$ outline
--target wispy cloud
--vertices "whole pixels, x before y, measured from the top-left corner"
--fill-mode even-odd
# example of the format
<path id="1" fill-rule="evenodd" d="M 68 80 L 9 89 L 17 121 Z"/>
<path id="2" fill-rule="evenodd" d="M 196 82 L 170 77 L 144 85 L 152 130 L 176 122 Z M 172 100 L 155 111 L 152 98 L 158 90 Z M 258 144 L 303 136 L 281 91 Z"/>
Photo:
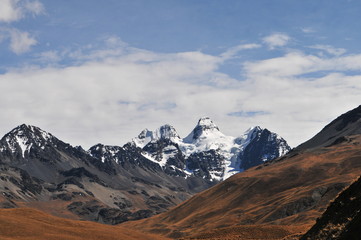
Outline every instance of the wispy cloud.
<path id="1" fill-rule="evenodd" d="M 332 46 L 328 45 L 313 45 L 309 47 L 311 48 L 321 50 L 328 53 L 329 54 L 337 56 L 341 55 L 345 53 L 346 53 L 346 49 L 342 48 L 336 48 Z"/>
<path id="2" fill-rule="evenodd" d="M 62 60 L 62 56 L 59 55 L 58 51 L 52 50 L 50 51 L 45 51 L 38 54 L 38 59 L 36 59 L 42 63 L 46 63 L 51 64 L 56 63 Z"/>
<path id="3" fill-rule="evenodd" d="M 253 43 L 251 44 L 243 44 L 233 47 L 232 47 L 228 49 L 223 53 L 220 56 L 224 59 L 226 60 L 232 58 L 236 56 L 240 51 L 253 49 L 262 47 L 260 46 L 262 45 Z"/>
<path id="4" fill-rule="evenodd" d="M 256 76 L 265 75 L 282 78 L 283 77 L 296 77 L 301 75 L 306 74 L 323 71 L 337 72 L 350 71 L 361 71 L 361 55 L 334 56 L 329 58 L 325 57 L 321 57 L 313 55 L 307 55 L 299 51 L 294 51 L 288 53 L 283 56 L 259 61 L 248 62 L 244 64 L 244 69 L 249 76 Z"/>
<path id="5" fill-rule="evenodd" d="M 28 32 L 23 32 L 16 29 L 11 29 L 9 30 L 10 34 L 10 47 L 12 51 L 18 55 L 29 51 L 33 45 L 34 45 L 38 42 L 34 39 L 36 38 L 31 37 Z"/>
<path id="6" fill-rule="evenodd" d="M 312 33 L 316 32 L 313 28 L 309 27 L 303 27 L 305 28 L 301 28 L 301 31 L 305 33 Z"/>
<path id="7" fill-rule="evenodd" d="M 23 8 L 34 16 L 38 15 L 43 14 L 45 13 L 45 9 L 41 2 L 40 2 L 36 0 L 34 1 L 25 1 L 23 6 L 25 7 Z"/>
<path id="8" fill-rule="evenodd" d="M 270 113 L 263 111 L 240 111 L 238 112 L 234 112 L 228 113 L 229 116 L 240 117 L 245 118 L 254 117 L 258 115 L 265 115 Z"/>
<path id="9" fill-rule="evenodd" d="M 283 33 L 275 33 L 263 38 L 263 42 L 268 45 L 269 48 L 272 49 L 276 48 L 277 47 L 281 47 L 287 45 L 287 44 L 291 39 L 287 34 Z"/>

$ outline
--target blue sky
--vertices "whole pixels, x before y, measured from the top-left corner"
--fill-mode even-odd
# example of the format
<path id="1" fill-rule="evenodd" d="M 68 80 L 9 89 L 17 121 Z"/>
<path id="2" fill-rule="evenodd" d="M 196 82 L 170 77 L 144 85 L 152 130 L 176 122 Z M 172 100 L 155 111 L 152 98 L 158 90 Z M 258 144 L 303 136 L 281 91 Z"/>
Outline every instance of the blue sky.
<path id="1" fill-rule="evenodd" d="M 25 123 L 36 125 L 75 145 L 87 147 L 98 142 L 121 145 L 137 135 L 144 128 L 154 129 L 165 123 L 173 124 L 183 138 L 191 131 L 199 117 L 206 115 L 211 117 L 225 134 L 237 136 L 251 126 L 259 125 L 281 134 L 293 147 L 311 137 L 332 119 L 360 104 L 361 74 L 361 22 L 359 18 L 361 2 L 353 0 L 305 0 L 301 1 L 291 0 L 131 0 L 78 1 L 24 0 L 0 0 L 0 78 L 1 90 L 0 103 L 3 114 L 0 120 L 0 133 L 4 134 L 18 124 Z"/>

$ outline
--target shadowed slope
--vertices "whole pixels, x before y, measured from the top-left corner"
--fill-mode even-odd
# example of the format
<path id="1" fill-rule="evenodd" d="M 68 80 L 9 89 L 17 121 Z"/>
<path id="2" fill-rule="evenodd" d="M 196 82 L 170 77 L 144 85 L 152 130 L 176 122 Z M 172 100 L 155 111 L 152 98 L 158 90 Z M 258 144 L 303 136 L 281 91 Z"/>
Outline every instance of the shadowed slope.
<path id="1" fill-rule="evenodd" d="M 141 233 L 117 226 L 111 226 L 90 222 L 69 220 L 56 217 L 46 214 L 37 210 L 26 208 L 21 208 L 17 209 L 0 209 L 0 238 L 3 240 L 12 240 L 16 239 L 21 240 L 61 240 L 65 239 L 70 240 L 81 240 L 79 239 L 96 240 L 100 239 L 105 240 L 112 240 L 127 239 L 131 240 L 142 239 L 148 240 L 159 239 L 166 239 L 164 238 L 158 237 Z"/>

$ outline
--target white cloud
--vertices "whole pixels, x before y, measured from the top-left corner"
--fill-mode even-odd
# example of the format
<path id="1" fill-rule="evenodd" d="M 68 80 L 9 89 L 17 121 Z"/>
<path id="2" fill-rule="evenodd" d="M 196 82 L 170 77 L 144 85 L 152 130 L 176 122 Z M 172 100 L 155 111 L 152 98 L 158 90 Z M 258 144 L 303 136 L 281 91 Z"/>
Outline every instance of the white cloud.
<path id="1" fill-rule="evenodd" d="M 272 49 L 276 48 L 277 47 L 281 47 L 287 45 L 287 44 L 291 39 L 287 34 L 281 33 L 275 33 L 273 34 L 263 38 L 263 42 L 268 45 L 269 48 Z"/>
<path id="2" fill-rule="evenodd" d="M 161 54 L 133 49 L 132 52 L 116 58 L 112 57 L 97 61 L 88 61 L 78 66 L 63 68 L 50 67 L 38 69 L 24 70 L 1 75 L 2 91 L 12 93 L 0 96 L 3 101 L 0 105 L 5 108 L 6 116 L 11 116 L 6 120 L 1 118 L 1 126 L 24 122 L 37 125 L 50 130 L 55 129 L 55 133 L 60 133 L 59 137 L 72 138 L 74 144 L 82 144 L 89 145 L 102 141 L 106 143 L 121 144 L 138 134 L 142 128 L 147 127 L 151 128 L 168 122 L 180 126 L 184 122 L 189 122 L 187 131 L 191 129 L 199 116 L 206 115 L 214 108 L 227 110 L 219 100 L 225 97 L 224 92 L 234 93 L 231 87 L 240 84 L 223 74 L 215 72 L 219 58 L 198 52 L 188 52 L 169 54 Z"/>
<path id="3" fill-rule="evenodd" d="M 346 49 L 342 48 L 336 48 L 332 46 L 328 45 L 313 45 L 309 47 L 311 48 L 321 50 L 327 52 L 329 54 L 337 56 L 341 55 L 345 53 L 346 53 Z"/>
<path id="4" fill-rule="evenodd" d="M 16 6 L 18 1 L 14 0 L 0 0 L 0 21 L 7 22 L 15 21 L 21 18 L 22 14 L 21 15 L 21 10 Z"/>
<path id="5" fill-rule="evenodd" d="M 28 32 L 23 32 L 16 29 L 11 29 L 9 30 L 10 34 L 10 47 L 12 51 L 18 55 L 29 51 L 33 45 L 34 46 L 37 42 L 36 39 L 30 36 Z"/>
<path id="6" fill-rule="evenodd" d="M 279 57 L 245 63 L 243 70 L 245 79 L 241 81 L 234 79 L 219 71 L 219 66 L 224 64 L 224 55 L 214 56 L 200 52 L 159 53 L 133 48 L 125 44 L 111 44 L 118 42 L 112 40 L 109 46 L 100 50 L 82 50 L 76 54 L 77 59 L 82 59 L 77 65 L 63 68 L 51 66 L 31 69 L 21 69 L 0 75 L 1 88 L 0 103 L 3 118 L 0 118 L 0 125 L 4 131 L 12 129 L 16 124 L 27 123 L 36 125 L 50 131 L 60 138 L 73 144 L 81 144 L 87 147 L 98 142 L 121 145 L 135 136 L 144 128 L 154 129 L 165 123 L 170 123 L 178 130 L 181 136 L 186 136 L 192 129 L 200 116 L 208 115 L 214 119 L 224 133 L 235 136 L 239 135 L 250 126 L 261 125 L 279 133 L 294 146 L 308 139 L 334 118 L 359 104 L 361 87 L 361 75 L 347 76 L 347 70 L 361 71 L 361 55 L 351 55 L 323 58 L 294 51 Z M 63 53 L 55 52 L 45 52 L 42 57 L 56 60 Z M 311 76 L 313 73 L 324 73 L 320 75 Z M 243 47 L 235 47 L 235 52 Z M 228 56 L 233 56 L 230 48 Z"/>
<path id="7" fill-rule="evenodd" d="M 307 55 L 301 52 L 297 51 L 293 51 L 288 53 L 283 56 L 259 61 L 248 62 L 244 64 L 244 69 L 248 75 L 253 77 L 265 75 L 269 76 L 282 78 L 283 77 L 296 77 L 300 75 L 318 72 L 326 71 L 331 72 L 346 71 L 350 71 L 361 70 L 361 55 L 357 55 L 339 56 L 328 58 L 322 58 L 318 56 L 312 55 Z"/>
<path id="8" fill-rule="evenodd" d="M 11 22 L 19 20 L 23 18 L 26 14 L 26 13 L 30 13 L 34 15 L 38 15 L 42 13 L 44 13 L 44 8 L 42 4 L 38 1 L 37 0 L 33 1 L 25 0 L 0 0 L 0 22 Z"/>
<path id="9" fill-rule="evenodd" d="M 253 97 L 244 102 L 243 109 L 270 112 L 271 114 L 257 116 L 249 120 L 263 123 L 280 132 L 291 144 L 300 143 L 310 138 L 329 122 L 339 115 L 359 105 L 361 100 L 359 94 L 361 90 L 361 55 L 351 55 L 340 57 L 321 58 L 313 55 L 306 55 L 301 52 L 292 52 L 280 57 L 245 63 L 244 68 L 247 79 L 244 84 L 243 88 L 253 93 Z M 360 71 L 358 75 L 347 76 L 349 70 L 356 71 Z"/>
<path id="10" fill-rule="evenodd" d="M 3 23 L 0 27 L 0 42 L 5 39 L 10 41 L 10 48 L 15 54 L 19 55 L 26 52 L 30 51 L 31 47 L 35 45 L 37 42 L 34 37 L 30 36 L 29 32 L 22 31 L 14 27 L 11 27 L 10 23 L 24 18 L 27 14 L 31 14 L 34 16 L 41 14 L 45 12 L 43 5 L 37 0 L 29 1 L 31 0 L 0 0 L 0 23 L 3 22 L 8 23 L 6 25 Z"/>

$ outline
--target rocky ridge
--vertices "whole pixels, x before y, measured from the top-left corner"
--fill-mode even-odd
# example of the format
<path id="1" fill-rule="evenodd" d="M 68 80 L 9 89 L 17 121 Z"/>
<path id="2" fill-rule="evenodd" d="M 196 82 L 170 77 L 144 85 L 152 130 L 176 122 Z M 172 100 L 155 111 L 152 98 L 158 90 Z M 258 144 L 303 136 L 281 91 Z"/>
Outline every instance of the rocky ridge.
<path id="1" fill-rule="evenodd" d="M 0 191 L 2 195 L 0 202 L 1 207 L 15 207 L 22 205 L 31 206 L 35 205 L 41 210 L 51 209 L 49 211 L 79 219 L 96 221 L 111 224 L 115 224 L 130 220 L 142 219 L 165 211 L 170 208 L 189 198 L 194 194 L 208 188 L 216 183 L 241 170 L 239 153 L 253 142 L 260 143 L 257 136 L 269 131 L 258 128 L 252 129 L 246 134 L 238 138 L 226 136 L 220 132 L 218 127 L 208 118 L 202 118 L 192 132 L 187 138 L 181 139 L 174 128 L 167 124 L 154 131 L 144 130 L 139 136 L 123 146 L 109 146 L 101 144 L 94 145 L 87 151 L 80 147 L 75 147 L 58 139 L 53 135 L 34 126 L 23 124 L 13 129 L 0 140 Z M 266 153 L 260 148 L 260 162 L 265 161 L 264 156 L 277 157 L 274 152 L 281 153 L 280 146 L 288 150 L 288 146 L 284 140 L 274 134 L 275 138 L 270 140 L 278 139 L 286 145 L 274 145 L 275 149 Z M 40 200 L 43 204 L 36 204 Z"/>

